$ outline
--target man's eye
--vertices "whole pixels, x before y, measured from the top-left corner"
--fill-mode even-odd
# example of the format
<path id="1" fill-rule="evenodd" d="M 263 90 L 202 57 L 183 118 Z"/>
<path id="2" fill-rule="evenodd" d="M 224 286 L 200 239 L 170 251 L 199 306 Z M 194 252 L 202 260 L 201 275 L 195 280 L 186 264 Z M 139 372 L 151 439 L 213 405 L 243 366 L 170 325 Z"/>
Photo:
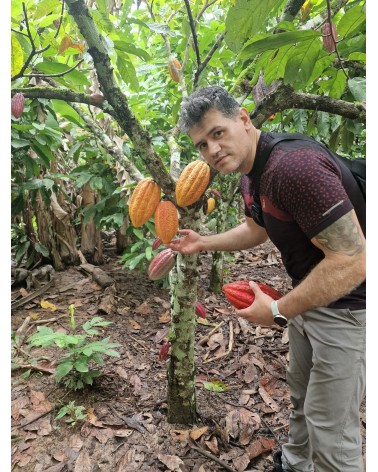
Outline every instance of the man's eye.
<path id="1" fill-rule="evenodd" d="M 207 145 L 206 143 L 201 143 L 199 147 L 200 150 L 202 150 L 206 149 Z"/>
<path id="2" fill-rule="evenodd" d="M 223 133 L 221 130 L 219 130 L 214 133 L 214 137 L 217 138 L 221 137 Z"/>

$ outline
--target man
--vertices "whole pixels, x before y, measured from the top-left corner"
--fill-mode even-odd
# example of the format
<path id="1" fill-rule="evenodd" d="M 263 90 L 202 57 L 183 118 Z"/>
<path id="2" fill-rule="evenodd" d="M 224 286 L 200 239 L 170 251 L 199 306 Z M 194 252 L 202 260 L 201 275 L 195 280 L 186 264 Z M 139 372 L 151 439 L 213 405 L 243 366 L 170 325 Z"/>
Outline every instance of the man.
<path id="1" fill-rule="evenodd" d="M 276 470 L 303 472 L 363 472 L 363 466 L 360 430 L 359 411 L 365 392 L 365 203 L 352 175 L 333 160 L 327 150 L 319 144 L 299 140 L 279 142 L 273 149 L 261 175 L 260 194 L 263 210 L 263 227 L 253 220 L 254 165 L 267 144 L 274 138 L 275 134 L 260 131 L 254 127 L 245 108 L 240 107 L 236 100 L 219 86 L 201 88 L 183 102 L 180 121 L 181 129 L 190 136 L 196 148 L 208 164 L 223 174 L 241 173 L 241 191 L 245 204 L 245 222 L 222 234 L 203 236 L 189 229 L 180 230 L 181 236 L 166 246 L 185 255 L 202 251 L 229 251 L 247 249 L 263 243 L 269 238 L 281 252 L 284 265 L 293 282 L 293 289 L 276 302 L 260 290 L 256 283 L 249 282 L 255 294 L 255 302 L 246 309 L 236 310 L 236 314 L 254 323 L 269 326 L 276 322 L 283 326 L 288 320 L 290 357 L 287 380 L 290 387 L 292 406 L 288 442 L 275 457 Z"/>

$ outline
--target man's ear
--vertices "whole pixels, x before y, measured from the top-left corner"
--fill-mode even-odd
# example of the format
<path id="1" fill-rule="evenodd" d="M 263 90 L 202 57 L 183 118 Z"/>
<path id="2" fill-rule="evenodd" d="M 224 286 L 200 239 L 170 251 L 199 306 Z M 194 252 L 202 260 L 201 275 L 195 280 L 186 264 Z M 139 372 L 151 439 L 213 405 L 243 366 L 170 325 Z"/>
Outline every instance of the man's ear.
<path id="1" fill-rule="evenodd" d="M 249 113 L 246 108 L 242 107 L 241 107 L 239 111 L 239 114 L 242 121 L 246 129 L 250 129 L 252 126 L 251 120 L 249 114 Z"/>

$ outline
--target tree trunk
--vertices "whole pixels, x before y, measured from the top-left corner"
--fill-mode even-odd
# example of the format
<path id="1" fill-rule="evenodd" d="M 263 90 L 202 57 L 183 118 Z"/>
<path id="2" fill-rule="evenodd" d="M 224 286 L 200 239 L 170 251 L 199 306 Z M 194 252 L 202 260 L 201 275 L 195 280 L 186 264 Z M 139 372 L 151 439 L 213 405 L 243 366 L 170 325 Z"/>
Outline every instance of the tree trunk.
<path id="1" fill-rule="evenodd" d="M 216 211 L 216 218 L 217 222 L 216 229 L 217 234 L 225 232 L 228 228 L 227 216 L 229 208 L 235 196 L 235 194 L 239 186 L 239 175 L 231 176 L 227 176 L 219 175 L 218 177 L 222 191 L 222 198 L 219 198 L 217 208 L 213 211 Z M 209 284 L 209 291 L 216 293 L 220 293 L 223 285 L 224 261 L 224 253 L 216 251 L 212 253 L 212 263 Z"/>
<path id="2" fill-rule="evenodd" d="M 170 423 L 192 424 L 196 418 L 195 372 L 194 349 L 196 323 L 195 306 L 197 299 L 198 275 L 198 254 L 184 256 L 177 254 L 177 270 L 171 272 L 171 332 L 169 337 L 171 342 L 171 355 L 168 370 L 168 411 L 167 418 Z M 182 227 L 190 227 L 198 232 L 200 223 L 199 210 L 195 212 L 190 212 L 182 218 Z"/>
<path id="3" fill-rule="evenodd" d="M 86 223 L 82 223 L 81 230 L 81 243 L 80 248 L 82 253 L 87 261 L 96 265 L 100 265 L 103 264 L 103 256 L 102 247 L 101 232 L 97 229 L 92 218 Z M 94 205 L 96 201 L 95 194 L 91 189 L 89 183 L 83 186 L 82 202 L 84 207 L 87 205 Z"/>

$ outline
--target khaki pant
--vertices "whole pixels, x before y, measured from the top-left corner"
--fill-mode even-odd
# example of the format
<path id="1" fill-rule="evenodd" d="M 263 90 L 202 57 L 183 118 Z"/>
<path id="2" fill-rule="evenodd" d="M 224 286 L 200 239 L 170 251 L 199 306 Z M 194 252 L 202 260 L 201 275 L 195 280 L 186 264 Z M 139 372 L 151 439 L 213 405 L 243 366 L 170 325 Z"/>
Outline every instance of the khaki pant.
<path id="1" fill-rule="evenodd" d="M 351 311 L 347 309 L 338 309 L 320 308 L 296 317 L 289 323 L 289 335 L 290 357 L 287 375 L 293 408 L 290 417 L 288 443 L 282 447 L 282 461 L 284 470 L 295 472 L 363 472 L 362 445 L 360 430 L 359 409 L 365 394 L 366 372 L 365 310 Z"/>

